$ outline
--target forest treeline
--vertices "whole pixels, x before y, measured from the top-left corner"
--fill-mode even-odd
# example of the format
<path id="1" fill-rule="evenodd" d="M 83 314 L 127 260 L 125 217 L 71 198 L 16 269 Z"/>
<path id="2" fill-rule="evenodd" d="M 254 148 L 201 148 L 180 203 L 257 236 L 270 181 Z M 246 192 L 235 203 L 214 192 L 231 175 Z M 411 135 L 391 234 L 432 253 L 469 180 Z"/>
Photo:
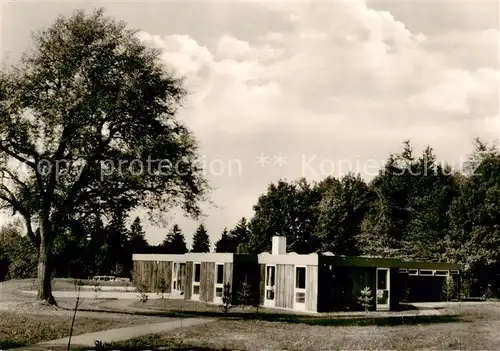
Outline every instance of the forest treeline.
<path id="1" fill-rule="evenodd" d="M 473 294 L 500 294 L 500 153 L 495 145 L 489 145 L 476 138 L 467 167 L 457 170 L 437 160 L 431 147 L 416 155 L 410 143 L 405 141 L 401 152 L 390 155 L 378 175 L 369 182 L 351 173 L 340 178 L 328 177 L 318 182 L 309 182 L 305 179 L 290 181 L 280 180 L 269 185 L 265 192 L 258 198 L 251 218 L 241 218 L 232 229 L 224 229 L 213 248 L 215 252 L 257 253 L 269 251 L 273 234 L 287 236 L 288 252 L 306 253 L 326 251 L 341 255 L 365 255 L 416 260 L 457 262 L 462 265 L 465 279 L 469 279 L 473 287 Z M 139 217 L 127 228 L 127 216 L 118 209 L 108 217 L 96 215 L 93 220 L 75 224 L 54 244 L 55 276 L 87 277 L 97 274 L 129 275 L 132 266 L 131 253 L 162 253 L 209 252 L 211 247 L 207 231 L 202 224 L 193 235 L 193 246 L 189 250 L 179 225 L 173 225 L 160 245 L 148 245 Z M 35 276 L 37 255 L 35 250 L 22 234 L 22 227 L 13 224 L 0 229 L 0 279 Z"/>

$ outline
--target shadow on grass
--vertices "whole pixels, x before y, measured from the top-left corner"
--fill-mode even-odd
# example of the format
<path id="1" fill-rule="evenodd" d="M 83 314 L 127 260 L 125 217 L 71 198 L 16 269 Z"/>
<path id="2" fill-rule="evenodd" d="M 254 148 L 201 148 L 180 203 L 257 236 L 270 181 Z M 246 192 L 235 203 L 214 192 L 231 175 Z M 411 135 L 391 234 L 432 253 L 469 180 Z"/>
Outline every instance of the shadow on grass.
<path id="1" fill-rule="evenodd" d="M 0 350 L 4 350 L 8 349 L 17 348 L 25 346 L 25 343 L 15 340 L 0 340 Z"/>
<path id="2" fill-rule="evenodd" d="M 229 351 L 233 349 L 221 348 L 200 347 L 184 346 L 169 346 L 151 347 L 148 343 L 138 343 L 133 346 L 121 346 L 121 344 L 117 345 L 106 345 L 102 347 L 98 348 L 72 348 L 72 350 L 84 351 L 93 350 L 97 351 L 112 350 L 158 350 L 181 351 Z"/>
<path id="3" fill-rule="evenodd" d="M 102 310 L 98 312 L 111 313 L 122 313 L 132 315 L 138 315 L 155 317 L 174 318 L 208 318 L 261 321 L 272 322 L 326 326 L 366 326 L 370 325 L 383 326 L 413 325 L 418 324 L 430 324 L 449 323 L 464 322 L 455 315 L 439 315 L 433 316 L 425 315 L 403 316 L 399 315 L 391 316 L 382 316 L 366 315 L 362 314 L 346 316 L 331 316 L 326 315 L 322 316 L 261 312 L 248 312 L 244 313 L 238 312 L 230 312 L 226 314 L 224 312 L 208 311 L 171 311 L 159 312 L 155 311 L 147 312 L 122 312 L 109 310 Z M 82 309 L 78 311 L 86 311 Z"/>

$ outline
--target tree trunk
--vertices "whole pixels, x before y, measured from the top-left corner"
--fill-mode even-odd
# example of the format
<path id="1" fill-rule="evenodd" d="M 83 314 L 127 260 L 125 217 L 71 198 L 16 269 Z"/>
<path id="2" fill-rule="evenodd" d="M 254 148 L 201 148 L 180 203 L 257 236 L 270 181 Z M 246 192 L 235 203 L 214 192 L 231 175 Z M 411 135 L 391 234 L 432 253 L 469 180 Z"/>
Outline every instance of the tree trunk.
<path id="1" fill-rule="evenodd" d="M 44 231 L 40 239 L 39 255 L 37 275 L 38 277 L 38 288 L 37 299 L 45 303 L 52 305 L 57 305 L 55 300 L 52 294 L 52 287 L 51 283 L 52 271 L 51 263 L 52 249 L 52 241 L 50 238 L 50 234 Z"/>

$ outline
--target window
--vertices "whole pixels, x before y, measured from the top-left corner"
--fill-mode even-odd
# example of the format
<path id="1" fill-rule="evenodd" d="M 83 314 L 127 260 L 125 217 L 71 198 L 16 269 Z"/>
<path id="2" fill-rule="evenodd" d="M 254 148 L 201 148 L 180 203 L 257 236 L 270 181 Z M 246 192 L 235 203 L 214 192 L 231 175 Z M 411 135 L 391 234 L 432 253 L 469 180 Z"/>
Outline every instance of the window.
<path id="1" fill-rule="evenodd" d="M 271 286 L 275 286 L 275 266 L 267 266 L 267 274 L 266 285 Z"/>
<path id="2" fill-rule="evenodd" d="M 452 270 L 449 272 L 453 275 L 455 275 L 459 274 L 459 271 L 458 270 Z"/>
<path id="3" fill-rule="evenodd" d="M 174 290 L 178 290 L 178 283 L 177 285 L 179 270 L 179 263 L 175 262 L 173 263 L 172 280 L 172 289 Z"/>
<path id="4" fill-rule="evenodd" d="M 215 269 L 215 297 L 214 302 L 222 302 L 224 283 L 224 265 L 222 264 L 216 264 Z"/>
<path id="5" fill-rule="evenodd" d="M 172 277 L 172 289 L 175 290 L 180 291 L 184 291 L 184 287 L 185 281 L 184 283 L 185 271 L 185 263 L 174 262 L 173 264 Z"/>
<path id="6" fill-rule="evenodd" d="M 418 270 L 416 269 L 409 269 L 408 271 L 408 275 L 413 275 L 411 276 L 415 275 L 418 275 Z"/>
<path id="7" fill-rule="evenodd" d="M 193 271 L 193 290 L 192 295 L 197 295 L 192 297 L 195 299 L 199 299 L 200 289 L 201 269 L 201 264 L 199 263 L 194 263 Z"/>
<path id="8" fill-rule="evenodd" d="M 302 304 L 306 303 L 305 302 L 305 293 L 303 292 L 297 292 L 296 297 L 296 302 Z"/>
<path id="9" fill-rule="evenodd" d="M 200 282 L 201 268 L 201 264 L 197 263 L 195 264 L 194 265 L 194 281 L 195 283 L 199 283 Z"/>
<path id="10" fill-rule="evenodd" d="M 437 276 L 446 276 L 448 275 L 448 271 L 435 271 L 434 275 L 435 274 Z"/>
<path id="11" fill-rule="evenodd" d="M 306 267 L 302 266 L 298 266 L 295 270 L 295 308 L 305 309 L 306 299 Z"/>
<path id="12" fill-rule="evenodd" d="M 296 288 L 301 289 L 305 289 L 306 287 L 306 277 L 305 279 L 306 273 L 306 268 L 304 267 L 297 267 L 296 270 Z"/>
<path id="13" fill-rule="evenodd" d="M 435 273 L 431 270 L 419 270 L 419 275 L 424 276 L 433 276 L 434 274 Z"/>
<path id="14" fill-rule="evenodd" d="M 222 264 L 218 264 L 217 267 L 217 276 L 216 283 L 219 284 L 223 284 L 223 274 L 224 266 Z"/>
<path id="15" fill-rule="evenodd" d="M 383 269 L 379 269 L 378 271 L 377 269 L 377 290 L 387 290 L 387 286 L 388 270 Z"/>
<path id="16" fill-rule="evenodd" d="M 273 306 L 275 297 L 275 281 L 276 267 L 274 266 L 266 266 L 265 289 L 265 298 L 264 300 L 267 305 Z"/>
<path id="17" fill-rule="evenodd" d="M 400 274 L 407 274 L 408 272 L 409 271 L 405 268 L 400 268 L 399 271 Z"/>

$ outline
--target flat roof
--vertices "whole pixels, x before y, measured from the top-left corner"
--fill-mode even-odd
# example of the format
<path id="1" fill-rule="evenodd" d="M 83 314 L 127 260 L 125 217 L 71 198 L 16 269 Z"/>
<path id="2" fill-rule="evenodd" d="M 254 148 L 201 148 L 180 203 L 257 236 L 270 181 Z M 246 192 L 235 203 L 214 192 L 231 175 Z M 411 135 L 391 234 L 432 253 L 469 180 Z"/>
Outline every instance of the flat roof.
<path id="1" fill-rule="evenodd" d="M 188 253 L 184 254 L 133 254 L 131 258 L 135 261 L 156 261 L 185 262 L 203 262 L 226 263 L 234 262 L 268 264 L 318 265 L 321 264 L 329 264 L 337 266 L 352 267 L 404 268 L 411 269 L 454 270 L 460 270 L 460 265 L 451 263 L 439 262 L 407 261 L 408 260 L 373 257 L 335 255 L 318 253 L 304 254 L 289 253 L 281 255 L 273 255 L 269 253 L 253 254 L 213 253 Z"/>
<path id="2" fill-rule="evenodd" d="M 323 263 L 329 263 L 338 266 L 365 267 L 392 268 L 422 269 L 445 270 L 460 270 L 460 265 L 446 262 L 435 262 L 413 261 L 399 259 L 395 259 L 374 257 L 352 256 L 331 256 L 321 255 L 320 262 Z"/>

